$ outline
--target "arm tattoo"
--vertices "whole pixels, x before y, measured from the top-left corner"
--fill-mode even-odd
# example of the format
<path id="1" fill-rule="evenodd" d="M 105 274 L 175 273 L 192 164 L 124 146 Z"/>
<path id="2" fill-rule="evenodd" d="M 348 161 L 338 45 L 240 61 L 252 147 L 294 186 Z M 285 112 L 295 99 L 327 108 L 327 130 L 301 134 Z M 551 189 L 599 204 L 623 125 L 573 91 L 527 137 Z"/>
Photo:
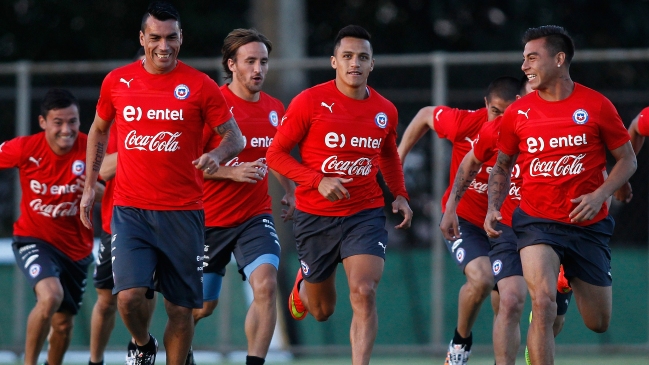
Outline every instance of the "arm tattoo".
<path id="1" fill-rule="evenodd" d="M 215 149 L 220 157 L 220 161 L 225 161 L 233 158 L 244 148 L 242 135 L 240 130 L 233 117 L 231 119 L 221 125 L 217 126 L 216 131 L 222 138 L 222 140 L 218 147 Z"/>
<path id="2" fill-rule="evenodd" d="M 453 189 L 456 195 L 454 201 L 459 202 L 464 194 L 471 184 L 478 172 L 478 170 L 471 167 L 470 165 L 468 170 L 465 174 L 464 168 L 460 164 L 455 180 Z"/>
<path id="3" fill-rule="evenodd" d="M 96 147 L 96 153 L 95 158 L 93 162 L 93 171 L 95 172 L 99 172 L 104 158 L 105 152 L 105 148 L 104 143 L 100 142 L 97 142 Z"/>
<path id="4" fill-rule="evenodd" d="M 511 171 L 514 161 L 512 157 L 501 152 L 499 152 L 496 164 L 495 164 L 490 173 L 488 185 L 488 210 L 500 210 L 501 207 L 508 193 L 510 185 Z"/>

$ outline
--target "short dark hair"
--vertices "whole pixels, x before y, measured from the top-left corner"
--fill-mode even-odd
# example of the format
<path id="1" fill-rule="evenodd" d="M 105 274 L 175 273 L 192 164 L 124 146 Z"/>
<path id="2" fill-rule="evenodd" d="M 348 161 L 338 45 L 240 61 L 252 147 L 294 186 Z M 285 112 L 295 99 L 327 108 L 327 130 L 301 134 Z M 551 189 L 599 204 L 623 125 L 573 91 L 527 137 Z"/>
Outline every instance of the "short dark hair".
<path id="1" fill-rule="evenodd" d="M 492 81 L 489 85 L 487 89 L 487 93 L 486 97 L 489 102 L 494 97 L 498 97 L 505 101 L 511 101 L 515 100 L 517 95 L 519 95 L 520 87 L 520 82 L 517 78 L 509 76 L 501 76 Z"/>
<path id="2" fill-rule="evenodd" d="M 171 19 L 176 20 L 180 29 L 181 27 L 180 15 L 177 10 L 169 3 L 165 1 L 155 1 L 150 3 L 145 13 L 142 18 L 141 27 L 142 34 L 145 32 L 146 25 L 146 21 L 150 16 L 160 21 L 165 21 Z"/>
<path id="3" fill-rule="evenodd" d="M 65 89 L 51 88 L 45 95 L 40 107 L 41 117 L 46 118 L 49 111 L 53 110 L 66 108 L 72 105 L 79 107 L 78 101 L 71 92 Z"/>
<path id="4" fill-rule="evenodd" d="M 370 44 L 370 49 L 373 53 L 373 49 L 371 43 L 371 36 L 369 32 L 361 26 L 355 25 L 347 25 L 340 30 L 337 35 L 334 41 L 334 47 L 333 51 L 335 55 L 337 49 L 340 45 L 342 38 L 349 37 L 367 40 Z"/>
<path id="5" fill-rule="evenodd" d="M 272 44 L 268 38 L 253 28 L 249 29 L 238 28 L 233 30 L 226 36 L 221 50 L 223 55 L 222 60 L 222 64 L 226 75 L 225 79 L 231 79 L 233 75 L 228 66 L 228 60 L 231 59 L 236 62 L 236 53 L 240 47 L 253 42 L 261 42 L 266 46 L 269 56 L 272 50 Z"/>
<path id="6" fill-rule="evenodd" d="M 545 38 L 546 42 L 546 49 L 553 55 L 555 55 L 562 51 L 566 56 L 565 62 L 569 65 L 574 55 L 575 49 L 573 40 L 568 33 L 563 27 L 554 25 L 548 25 L 535 28 L 529 28 L 524 34 L 522 39 L 524 45 L 530 41 L 541 38 Z"/>

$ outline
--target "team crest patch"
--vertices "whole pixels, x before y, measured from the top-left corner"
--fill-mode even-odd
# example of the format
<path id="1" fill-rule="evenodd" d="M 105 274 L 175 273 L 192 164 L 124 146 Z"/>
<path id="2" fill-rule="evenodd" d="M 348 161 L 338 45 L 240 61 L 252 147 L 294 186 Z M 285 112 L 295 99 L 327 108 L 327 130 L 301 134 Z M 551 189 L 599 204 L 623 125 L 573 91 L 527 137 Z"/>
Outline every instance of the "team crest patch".
<path id="1" fill-rule="evenodd" d="M 72 165 L 72 173 L 77 176 L 82 176 L 85 171 L 85 162 L 80 160 L 75 160 Z"/>
<path id="2" fill-rule="evenodd" d="M 382 112 L 379 112 L 375 117 L 375 123 L 378 127 L 383 129 L 384 128 L 387 126 L 388 122 L 388 118 L 386 114 Z"/>
<path id="3" fill-rule="evenodd" d="M 461 263 L 462 263 L 465 257 L 465 251 L 463 248 L 459 248 L 456 253 L 456 258 L 460 264 Z"/>
<path id="4" fill-rule="evenodd" d="M 186 99 L 189 97 L 190 93 L 189 87 L 183 84 L 179 84 L 174 90 L 174 95 L 177 99 L 182 100 Z"/>
<path id="5" fill-rule="evenodd" d="M 273 110 L 273 111 L 270 112 L 269 116 L 269 120 L 272 126 L 277 127 L 279 123 L 279 120 L 277 112 Z"/>
<path id="6" fill-rule="evenodd" d="M 308 264 L 307 264 L 302 260 L 300 260 L 301 265 L 301 269 L 302 269 L 304 275 L 309 275 L 310 271 Z"/>
<path id="7" fill-rule="evenodd" d="M 589 118 L 589 116 L 586 110 L 582 109 L 577 109 L 573 114 L 573 120 L 576 124 L 581 125 L 586 124 Z"/>
<path id="8" fill-rule="evenodd" d="M 41 270 L 41 266 L 38 264 L 32 264 L 29 268 L 29 273 L 32 278 L 34 278 L 38 276 L 40 274 Z"/>
<path id="9" fill-rule="evenodd" d="M 501 271 L 502 267 L 502 263 L 501 260 L 496 260 L 492 265 L 492 270 L 494 275 L 498 275 Z"/>

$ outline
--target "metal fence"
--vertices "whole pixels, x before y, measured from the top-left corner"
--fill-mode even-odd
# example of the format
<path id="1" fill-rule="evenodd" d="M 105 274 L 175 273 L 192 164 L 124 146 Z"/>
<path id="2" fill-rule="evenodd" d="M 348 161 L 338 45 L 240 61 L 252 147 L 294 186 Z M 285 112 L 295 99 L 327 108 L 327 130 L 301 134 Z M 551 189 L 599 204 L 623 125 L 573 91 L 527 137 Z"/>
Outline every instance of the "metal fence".
<path id="1" fill-rule="evenodd" d="M 480 107 L 482 92 L 490 80 L 504 73 L 514 76 L 519 75 L 523 52 L 495 52 L 455 53 L 436 52 L 428 54 L 376 55 L 375 69 L 369 83 L 399 107 L 401 118 L 401 131 L 418 109 L 426 104 Z M 419 221 L 419 228 L 415 227 L 408 236 L 399 236 L 398 232 L 389 232 L 397 236 L 397 241 L 428 241 L 430 252 L 431 313 L 429 326 L 430 341 L 424 348 L 437 352 L 445 350 L 449 329 L 444 327 L 445 269 L 446 248 L 436 227 L 441 219 L 440 200 L 448 182 L 448 145 L 434 136 L 423 144 L 428 150 L 419 149 L 428 163 L 410 170 L 418 185 L 424 185 L 426 191 L 418 195 L 422 213 L 427 219 Z M 61 86 L 69 85 L 79 99 L 93 102 L 98 98 L 101 76 L 128 61 L 116 60 L 97 62 L 47 62 L 33 63 L 28 61 L 0 64 L 0 76 L 5 80 L 0 88 L 0 100 L 15 100 L 15 136 L 32 133 L 30 126 L 35 118 L 33 103 L 43 91 L 49 78 L 55 78 Z M 646 87 L 649 78 L 644 70 L 649 69 L 649 49 L 609 49 L 605 50 L 579 50 L 573 61 L 572 69 L 592 64 L 605 71 L 591 73 L 593 84 L 584 79 L 578 81 L 601 91 L 605 89 L 611 92 L 605 94 L 619 107 L 626 108 L 626 121 L 632 113 L 649 104 L 649 94 Z M 286 103 L 298 90 L 288 96 L 280 86 L 282 73 L 304 72 L 311 85 L 334 77 L 328 59 L 321 56 L 302 59 L 271 59 L 271 72 L 281 76 L 268 81 L 266 89 L 271 95 L 279 95 Z M 220 61 L 216 59 L 199 58 L 182 60 L 188 64 L 212 75 L 216 79 L 222 77 Z M 643 220 L 636 224 L 637 236 L 646 243 L 647 219 L 645 214 Z M 88 75 L 93 81 L 77 82 L 76 77 Z M 14 185 L 15 197 L 19 196 L 17 178 Z M 19 199 L 15 198 L 15 216 L 17 216 Z M 379 346 L 376 351 L 395 350 Z M 606 75 L 618 80 L 610 83 Z M 15 84 L 10 84 L 10 77 L 15 77 Z M 22 309 L 25 304 L 13 303 Z M 645 308 L 643 313 L 649 316 L 649 311 Z M 305 350 L 295 346 L 297 352 Z M 454 288 L 451 295 L 458 295 Z M 11 138 L 3 135 L 2 140 Z M 645 173 L 640 168 L 637 173 Z"/>

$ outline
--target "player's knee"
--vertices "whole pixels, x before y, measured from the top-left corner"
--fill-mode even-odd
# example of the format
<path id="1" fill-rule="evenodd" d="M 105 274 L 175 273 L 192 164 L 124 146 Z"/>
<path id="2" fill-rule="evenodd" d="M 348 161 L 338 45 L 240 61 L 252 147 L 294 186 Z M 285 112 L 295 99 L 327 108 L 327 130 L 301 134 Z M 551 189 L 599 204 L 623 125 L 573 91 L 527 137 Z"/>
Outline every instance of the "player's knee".
<path id="1" fill-rule="evenodd" d="M 333 315 L 335 307 L 334 305 L 324 305 L 316 307 L 312 310 L 309 311 L 318 322 L 322 322 L 327 321 L 330 316 Z"/>
<path id="2" fill-rule="evenodd" d="M 373 283 L 364 283 L 355 286 L 350 292 L 350 299 L 353 311 L 357 311 L 360 309 L 371 309 L 375 307 L 376 297 L 376 285 Z"/>
<path id="3" fill-rule="evenodd" d="M 41 293 L 38 298 L 37 305 L 45 308 L 45 311 L 52 314 L 60 307 L 63 300 L 64 296 L 63 292 L 53 291 L 49 291 L 51 292 Z"/>
<path id="4" fill-rule="evenodd" d="M 268 277 L 255 284 L 253 288 L 253 294 L 255 302 L 274 302 L 276 298 L 277 286 L 277 282 L 275 277 Z"/>
<path id="5" fill-rule="evenodd" d="M 214 311 L 218 304 L 218 299 L 213 301 L 204 302 L 202 308 L 193 309 L 192 314 L 195 322 L 203 318 L 205 318 L 213 314 Z"/>
<path id="6" fill-rule="evenodd" d="M 557 309 L 557 303 L 547 296 L 539 296 L 532 300 L 532 307 L 534 314 L 534 318 L 546 322 L 554 323 L 556 317 Z"/>
<path id="7" fill-rule="evenodd" d="M 553 329 L 554 337 L 559 336 L 557 335 L 561 332 L 565 322 L 565 315 L 557 315 L 553 325 Z"/>
<path id="8" fill-rule="evenodd" d="M 66 337 L 71 335 L 74 325 L 74 323 L 72 317 L 70 317 L 54 322 L 52 322 L 51 327 L 52 327 L 52 331 L 56 333 L 58 336 L 66 336 Z"/>
<path id="9" fill-rule="evenodd" d="M 585 318 L 584 321 L 586 326 L 591 330 L 597 333 L 602 333 L 606 332 L 609 326 L 610 322 L 610 316 L 604 315 L 597 318 Z"/>
<path id="10" fill-rule="evenodd" d="M 95 307 L 100 314 L 105 315 L 111 314 L 117 311 L 117 302 L 114 296 L 107 297 L 103 296 L 98 296 L 95 305 Z"/>
<path id="11" fill-rule="evenodd" d="M 499 316 L 502 312 L 503 315 L 510 317 L 516 316 L 520 318 L 524 307 L 525 298 L 513 293 L 504 293 L 500 292 L 499 312 Z"/>

